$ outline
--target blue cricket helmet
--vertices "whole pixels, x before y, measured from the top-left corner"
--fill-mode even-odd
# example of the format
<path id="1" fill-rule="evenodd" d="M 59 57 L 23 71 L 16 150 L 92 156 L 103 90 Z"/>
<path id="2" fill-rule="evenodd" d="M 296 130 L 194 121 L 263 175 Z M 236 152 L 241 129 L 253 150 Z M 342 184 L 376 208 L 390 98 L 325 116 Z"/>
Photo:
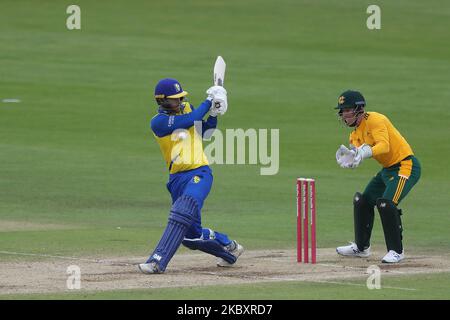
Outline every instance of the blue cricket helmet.
<path id="1" fill-rule="evenodd" d="M 181 86 L 179 82 L 177 80 L 169 78 L 167 78 L 159 81 L 155 88 L 155 92 L 154 94 L 156 99 L 175 98 L 180 98 L 185 96 L 188 95 L 188 92 L 184 91 Z"/>

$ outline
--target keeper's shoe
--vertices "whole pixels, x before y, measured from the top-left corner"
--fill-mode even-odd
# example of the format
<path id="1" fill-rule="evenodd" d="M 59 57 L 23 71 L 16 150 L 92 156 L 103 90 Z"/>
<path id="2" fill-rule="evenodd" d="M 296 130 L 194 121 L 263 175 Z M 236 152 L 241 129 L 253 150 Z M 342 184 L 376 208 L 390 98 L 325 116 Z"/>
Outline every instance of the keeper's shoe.
<path id="1" fill-rule="evenodd" d="M 152 262 L 148 263 L 143 263 L 138 266 L 140 271 L 145 274 L 157 274 L 162 273 L 164 272 L 160 270 L 156 262 Z"/>
<path id="2" fill-rule="evenodd" d="M 351 242 L 350 241 L 350 245 L 338 247 L 337 246 L 336 251 L 339 255 L 346 256 L 352 256 L 365 258 L 370 256 L 370 247 L 362 251 L 358 249 L 357 245 L 355 243 Z"/>
<path id="3" fill-rule="evenodd" d="M 236 257 L 236 262 L 232 264 L 228 262 L 221 258 L 220 257 L 217 261 L 217 266 L 222 267 L 229 267 L 233 265 L 237 262 L 237 258 L 244 252 L 244 247 L 235 241 L 233 240 L 231 244 L 225 247 L 226 250 L 230 253 Z"/>
<path id="4" fill-rule="evenodd" d="M 400 254 L 393 250 L 389 250 L 389 252 L 383 257 L 382 262 L 383 263 L 397 263 L 404 259 L 404 254 L 403 252 L 401 253 Z"/>

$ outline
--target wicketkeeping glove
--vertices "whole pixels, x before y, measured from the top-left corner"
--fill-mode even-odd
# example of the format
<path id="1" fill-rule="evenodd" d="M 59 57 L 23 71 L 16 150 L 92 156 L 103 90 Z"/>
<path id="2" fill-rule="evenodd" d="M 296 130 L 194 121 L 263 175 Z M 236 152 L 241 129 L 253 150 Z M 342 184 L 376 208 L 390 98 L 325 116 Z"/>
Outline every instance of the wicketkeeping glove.
<path id="1" fill-rule="evenodd" d="M 372 150 L 370 146 L 366 144 L 364 144 L 357 148 L 349 149 L 345 146 L 341 145 L 337 151 L 336 154 L 337 163 L 343 168 L 354 168 L 358 167 L 363 160 L 372 156 Z"/>
<path id="2" fill-rule="evenodd" d="M 356 151 L 350 150 L 346 147 L 347 146 L 341 145 L 336 152 L 336 159 L 338 164 L 343 168 L 350 168 L 354 160 L 355 152 Z"/>
<path id="3" fill-rule="evenodd" d="M 359 166 L 359 165 L 364 159 L 369 158 L 372 156 L 372 149 L 369 145 L 365 144 L 363 144 L 355 150 L 355 154 L 354 157 L 353 162 L 350 167 L 351 168 L 355 168 Z"/>

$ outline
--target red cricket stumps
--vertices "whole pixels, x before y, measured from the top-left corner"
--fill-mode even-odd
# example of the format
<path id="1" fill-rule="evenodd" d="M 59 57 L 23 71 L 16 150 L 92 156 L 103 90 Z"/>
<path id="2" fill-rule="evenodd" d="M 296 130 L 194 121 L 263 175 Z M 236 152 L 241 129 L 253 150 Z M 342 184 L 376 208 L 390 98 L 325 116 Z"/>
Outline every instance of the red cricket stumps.
<path id="1" fill-rule="evenodd" d="M 297 262 L 309 263 L 309 230 L 311 227 L 311 263 L 316 263 L 316 212 L 315 189 L 315 179 L 305 178 L 298 178 L 297 181 Z"/>
<path id="2" fill-rule="evenodd" d="M 311 189 L 311 259 L 313 264 L 317 263 L 316 262 L 316 213 L 315 192 L 315 180 L 310 181 Z"/>
<path id="3" fill-rule="evenodd" d="M 308 256 L 309 250 L 309 229 L 308 216 L 309 210 L 308 204 L 309 200 L 308 191 L 309 191 L 308 186 L 308 180 L 304 180 L 302 181 L 303 185 L 304 193 L 302 199 L 304 207 L 303 213 L 304 211 L 303 220 L 303 233 L 304 257 L 304 261 L 305 263 L 309 263 L 309 254 Z"/>

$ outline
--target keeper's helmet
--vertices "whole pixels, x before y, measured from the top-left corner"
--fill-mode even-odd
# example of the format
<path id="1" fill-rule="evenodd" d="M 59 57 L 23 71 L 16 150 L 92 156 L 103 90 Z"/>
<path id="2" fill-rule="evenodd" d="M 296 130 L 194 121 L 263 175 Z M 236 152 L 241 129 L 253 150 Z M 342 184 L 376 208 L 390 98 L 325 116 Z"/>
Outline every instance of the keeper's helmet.
<path id="1" fill-rule="evenodd" d="M 338 103 L 335 109 L 338 109 L 338 115 L 341 120 L 348 126 L 352 127 L 356 125 L 356 120 L 360 114 L 365 112 L 363 108 L 367 105 L 364 97 L 360 92 L 351 90 L 347 90 L 340 95 L 338 99 Z M 349 123 L 343 119 L 342 115 L 344 109 L 353 109 L 353 114 L 355 120 Z"/>
<path id="2" fill-rule="evenodd" d="M 163 104 L 166 99 L 173 98 L 181 98 L 186 96 L 189 92 L 184 91 L 178 81 L 170 78 L 166 78 L 159 81 L 155 88 L 154 96 L 159 106 Z"/>
<path id="3" fill-rule="evenodd" d="M 366 104 L 366 102 L 363 96 L 360 92 L 357 91 L 347 90 L 340 95 L 338 99 L 338 104 L 335 109 L 337 109 L 341 110 L 345 108 L 360 108 L 360 107 L 364 108 Z"/>

